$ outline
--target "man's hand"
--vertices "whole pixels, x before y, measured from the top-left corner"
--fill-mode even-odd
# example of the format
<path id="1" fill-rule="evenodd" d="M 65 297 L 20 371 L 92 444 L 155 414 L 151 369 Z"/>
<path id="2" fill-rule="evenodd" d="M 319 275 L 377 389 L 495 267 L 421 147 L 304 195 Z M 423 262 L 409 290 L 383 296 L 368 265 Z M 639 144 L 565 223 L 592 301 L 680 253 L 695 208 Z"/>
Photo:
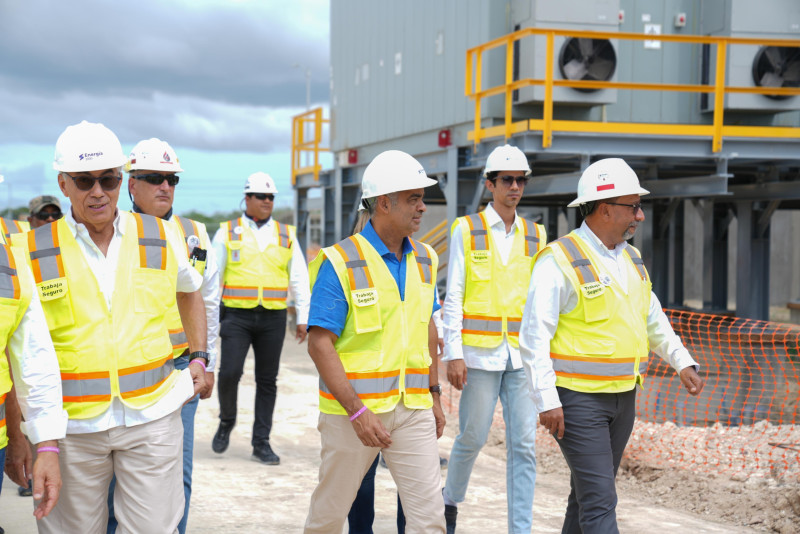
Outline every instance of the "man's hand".
<path id="1" fill-rule="evenodd" d="M 437 345 L 438 351 L 437 355 L 438 355 L 440 359 L 444 353 L 444 342 L 443 338 L 439 337 L 438 336 Z"/>
<path id="2" fill-rule="evenodd" d="M 447 377 L 450 384 L 458 390 L 462 390 L 467 382 L 467 369 L 463 359 L 459 359 L 455 360 L 447 361 Z"/>
<path id="3" fill-rule="evenodd" d="M 547 429 L 549 433 L 555 436 L 559 439 L 563 438 L 565 430 L 563 411 L 561 407 L 560 407 L 539 413 L 539 422 Z"/>
<path id="4" fill-rule="evenodd" d="M 370 447 L 378 447 L 382 448 L 390 446 L 392 442 L 389 433 L 385 428 L 380 418 L 368 409 L 351 422 L 356 433 L 363 445 Z"/>
<path id="5" fill-rule="evenodd" d="M 444 429 L 446 424 L 446 420 L 445 415 L 441 406 L 440 400 L 440 396 L 437 392 L 432 394 L 433 400 L 433 414 L 435 419 L 436 431 L 437 439 L 441 438 Z"/>
<path id="6" fill-rule="evenodd" d="M 33 457 L 29 443 L 22 432 L 14 433 L 9 432 L 6 454 L 5 471 L 11 480 L 18 485 L 27 487 L 32 473 L 33 461 Z"/>
<path id="7" fill-rule="evenodd" d="M 197 364 L 192 365 L 191 361 L 188 367 L 194 388 L 194 395 L 200 394 L 202 398 L 208 388 L 204 370 L 201 366 Z"/>
<path id="8" fill-rule="evenodd" d="M 704 381 L 698 374 L 693 365 L 680 370 L 680 378 L 682 383 L 689 394 L 696 396 L 700 394 L 704 387 Z"/>
<path id="9" fill-rule="evenodd" d="M 58 454 L 54 452 L 42 452 L 37 455 L 36 460 L 33 465 L 33 497 L 35 502 L 37 502 L 34 512 L 35 519 L 41 519 L 49 514 L 55 505 L 58 499 L 62 483 L 58 459 Z M 58 446 L 55 441 L 38 443 L 37 447 L 46 446 Z"/>
<path id="10" fill-rule="evenodd" d="M 305 340 L 307 335 L 307 324 L 298 324 L 296 327 L 295 337 L 298 342 L 298 344 L 302 344 Z"/>
<path id="11" fill-rule="evenodd" d="M 210 398 L 212 393 L 215 382 L 215 376 L 213 371 L 205 372 L 206 391 L 200 395 L 200 399 L 204 400 Z"/>

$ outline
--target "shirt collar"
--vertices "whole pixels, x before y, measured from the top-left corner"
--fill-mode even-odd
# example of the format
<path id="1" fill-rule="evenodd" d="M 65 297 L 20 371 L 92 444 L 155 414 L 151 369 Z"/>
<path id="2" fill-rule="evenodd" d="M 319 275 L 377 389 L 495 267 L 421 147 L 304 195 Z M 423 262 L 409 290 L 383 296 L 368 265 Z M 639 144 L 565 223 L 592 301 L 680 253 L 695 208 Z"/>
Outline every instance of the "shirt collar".
<path id="1" fill-rule="evenodd" d="M 369 220 L 361 233 L 361 234 L 375 249 L 382 257 L 388 254 L 394 255 L 383 242 Z M 403 257 L 413 251 L 413 247 L 408 237 L 404 237 L 402 247 Z"/>
<path id="2" fill-rule="evenodd" d="M 88 230 L 85 225 L 76 221 L 73 215 L 72 208 L 70 208 L 64 217 L 64 219 L 74 238 L 79 235 L 80 235 L 85 237 L 90 240 Z M 113 223 L 115 231 L 115 235 L 124 235 L 124 226 L 121 222 L 122 214 L 123 212 L 117 208 L 117 211 L 115 219 Z"/>
<path id="3" fill-rule="evenodd" d="M 487 206 L 484 211 L 484 215 L 489 226 L 493 227 L 499 224 L 503 224 L 503 229 L 505 224 L 500 215 L 496 211 L 493 206 L 493 202 L 490 202 Z M 514 221 L 513 226 L 517 227 L 521 230 L 524 230 L 521 226 L 521 219 L 515 211 L 515 217 Z"/>
<path id="4" fill-rule="evenodd" d="M 244 222 L 246 224 L 251 228 L 255 230 L 259 228 L 256 222 L 245 213 L 243 213 L 241 218 Z M 270 216 L 266 223 L 260 227 L 270 227 L 273 223 L 273 218 Z"/>
<path id="5" fill-rule="evenodd" d="M 618 257 L 619 255 L 628 245 L 627 241 L 624 241 L 616 245 L 613 250 L 608 249 L 602 241 L 590 228 L 584 220 L 580 228 L 583 231 L 596 252 L 607 255 L 614 258 Z"/>

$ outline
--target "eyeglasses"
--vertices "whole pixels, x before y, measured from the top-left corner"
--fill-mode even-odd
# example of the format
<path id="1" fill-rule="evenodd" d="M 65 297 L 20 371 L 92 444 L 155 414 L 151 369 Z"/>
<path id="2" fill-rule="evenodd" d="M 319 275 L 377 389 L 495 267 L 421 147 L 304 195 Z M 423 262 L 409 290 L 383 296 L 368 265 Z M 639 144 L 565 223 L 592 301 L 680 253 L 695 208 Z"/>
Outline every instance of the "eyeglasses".
<path id="1" fill-rule="evenodd" d="M 107 175 L 98 178 L 94 178 L 90 176 L 80 176 L 76 177 L 62 171 L 62 173 L 72 179 L 76 186 L 81 191 L 89 191 L 94 188 L 95 183 L 99 182 L 103 191 L 112 191 L 118 188 L 122 178 L 119 174 Z"/>
<path id="2" fill-rule="evenodd" d="M 267 200 L 274 201 L 274 194 L 254 193 L 248 193 L 248 196 L 253 197 L 254 197 L 259 200 Z"/>
<path id="3" fill-rule="evenodd" d="M 54 220 L 60 219 L 63 215 L 59 210 L 54 212 L 38 212 L 33 216 L 42 221 L 45 221 L 52 218 Z"/>
<path id="4" fill-rule="evenodd" d="M 606 204 L 629 207 L 633 209 L 633 214 L 635 215 L 641 208 L 642 210 L 642 203 L 628 204 L 623 203 L 605 202 Z"/>
<path id="5" fill-rule="evenodd" d="M 171 188 L 175 186 L 179 183 L 179 177 L 175 174 L 170 174 L 164 175 L 156 173 L 149 174 L 142 174 L 133 176 L 138 180 L 143 180 L 152 185 L 157 186 L 161 185 L 165 179 Z"/>
<path id="6" fill-rule="evenodd" d="M 494 182 L 499 179 L 508 187 L 512 186 L 515 181 L 519 187 L 525 187 L 530 177 L 525 176 L 519 177 L 509 176 L 498 176 L 493 179 Z"/>

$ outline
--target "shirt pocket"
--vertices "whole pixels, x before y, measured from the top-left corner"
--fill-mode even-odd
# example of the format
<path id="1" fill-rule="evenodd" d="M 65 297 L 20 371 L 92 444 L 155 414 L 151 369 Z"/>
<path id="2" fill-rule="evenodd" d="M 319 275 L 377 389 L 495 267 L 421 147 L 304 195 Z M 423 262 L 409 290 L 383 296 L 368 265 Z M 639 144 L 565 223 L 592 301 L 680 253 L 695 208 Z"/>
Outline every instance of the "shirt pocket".
<path id="1" fill-rule="evenodd" d="M 378 293 L 376 288 L 359 289 L 351 291 L 351 299 L 354 321 L 355 330 L 357 334 L 372 332 L 381 330 L 382 324 L 379 302 Z"/>
<path id="2" fill-rule="evenodd" d="M 143 268 L 136 268 L 133 273 L 132 282 L 132 288 L 134 295 L 134 312 L 139 313 L 148 313 L 154 315 L 159 315 L 165 313 L 168 307 L 176 301 L 176 288 L 171 284 L 166 271 Z"/>
<path id="3" fill-rule="evenodd" d="M 362 352 L 346 353 L 348 352 L 339 353 L 345 372 L 360 372 L 377 371 L 382 367 L 384 358 L 383 353 L 378 351 L 366 351 Z"/>
<path id="4" fill-rule="evenodd" d="M 226 245 L 227 245 L 227 263 L 239 263 L 243 260 L 241 258 L 241 253 L 242 241 L 228 241 Z"/>
<path id="5" fill-rule="evenodd" d="M 61 328 L 73 326 L 75 323 L 69 289 L 69 285 L 66 278 L 61 278 L 45 281 L 37 284 L 37 288 L 42 306 L 47 322 L 49 330 L 53 331 Z"/>
<path id="6" fill-rule="evenodd" d="M 476 250 L 470 252 L 469 263 L 470 281 L 489 281 L 491 277 L 491 251 L 487 250 Z"/>

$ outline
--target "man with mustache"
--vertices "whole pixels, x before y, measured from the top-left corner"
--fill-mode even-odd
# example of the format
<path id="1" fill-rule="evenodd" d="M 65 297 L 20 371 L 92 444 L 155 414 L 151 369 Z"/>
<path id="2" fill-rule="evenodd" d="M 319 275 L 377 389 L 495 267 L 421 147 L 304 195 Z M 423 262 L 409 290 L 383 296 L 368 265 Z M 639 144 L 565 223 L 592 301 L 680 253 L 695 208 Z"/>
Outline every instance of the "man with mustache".
<path id="1" fill-rule="evenodd" d="M 520 348 L 541 424 L 555 437 L 571 471 L 571 487 L 562 534 L 617 533 L 615 477 L 635 420 L 636 385 L 642 385 L 651 349 L 679 372 L 681 382 L 691 395 L 699 395 L 705 383 L 697 373 L 698 366 L 674 332 L 661 308 L 638 250 L 627 243 L 644 217 L 640 197 L 650 192 L 640 187 L 636 173 L 621 159 L 611 158 L 595 162 L 583 172 L 578 184 L 578 198 L 568 205 L 579 208 L 585 219 L 580 228 L 549 244 L 536 258 L 522 321 Z"/>

